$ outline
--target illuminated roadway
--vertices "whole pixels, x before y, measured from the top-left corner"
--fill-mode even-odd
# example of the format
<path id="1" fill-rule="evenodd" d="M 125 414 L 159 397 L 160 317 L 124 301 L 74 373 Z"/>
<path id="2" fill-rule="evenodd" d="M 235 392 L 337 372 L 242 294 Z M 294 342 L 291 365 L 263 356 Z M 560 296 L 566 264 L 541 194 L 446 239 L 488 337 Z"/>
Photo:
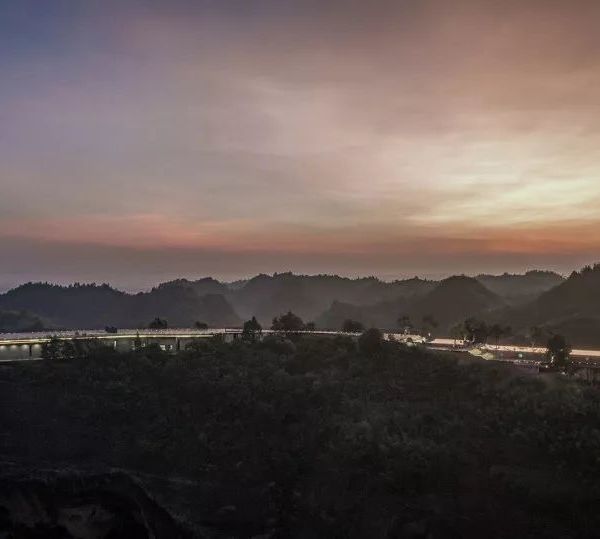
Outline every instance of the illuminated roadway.
<path id="1" fill-rule="evenodd" d="M 107 343 L 115 348 L 124 350 L 131 349 L 133 341 L 139 338 L 145 343 L 155 342 L 169 350 L 178 350 L 193 339 L 204 338 L 221 335 L 227 340 L 234 340 L 241 335 L 241 329 L 214 329 L 202 330 L 182 328 L 178 329 L 152 330 L 146 329 L 124 329 L 114 333 L 108 333 L 103 330 L 91 330 L 25 333 L 0 333 L 0 361 L 32 360 L 40 358 L 43 344 L 53 338 L 64 340 L 83 340 L 93 338 Z M 488 345 L 468 346 L 471 352 L 476 351 L 478 356 L 493 353 L 518 355 L 523 354 L 543 355 L 547 351 L 543 348 L 503 345 Z M 465 347 L 464 342 L 441 338 L 426 342 L 421 336 L 396 333 L 385 333 L 385 338 L 401 341 L 420 342 L 431 348 L 452 349 L 455 345 L 461 348 Z M 574 349 L 571 356 L 585 358 L 600 358 L 600 350 Z M 315 331 L 296 332 L 317 335 L 344 335 L 358 337 L 359 333 L 346 333 L 338 331 Z M 280 333 L 269 330 L 263 330 L 263 334 Z"/>

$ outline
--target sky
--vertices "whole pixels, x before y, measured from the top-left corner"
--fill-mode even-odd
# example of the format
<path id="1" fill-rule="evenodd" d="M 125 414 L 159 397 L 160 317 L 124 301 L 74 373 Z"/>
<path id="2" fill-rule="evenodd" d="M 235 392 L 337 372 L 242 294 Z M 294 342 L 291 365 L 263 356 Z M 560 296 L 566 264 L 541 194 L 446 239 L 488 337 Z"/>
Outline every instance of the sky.
<path id="1" fill-rule="evenodd" d="M 335 273 L 393 278 L 549 268 L 563 273 L 600 259 L 600 2 L 593 0 L 186 0 L 36 0 L 0 0 L 0 289 L 30 280 L 110 282 L 128 289 L 144 288 L 163 279 L 211 275 L 228 280 L 264 272 Z"/>

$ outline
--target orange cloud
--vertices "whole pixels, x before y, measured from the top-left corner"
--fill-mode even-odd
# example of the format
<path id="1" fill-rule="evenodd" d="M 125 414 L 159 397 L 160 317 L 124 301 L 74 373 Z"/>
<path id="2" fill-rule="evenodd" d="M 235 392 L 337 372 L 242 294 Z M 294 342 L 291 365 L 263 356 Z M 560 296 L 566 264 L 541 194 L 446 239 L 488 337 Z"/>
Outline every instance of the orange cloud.
<path id="1" fill-rule="evenodd" d="M 198 249 L 244 253 L 274 251 L 308 256 L 336 256 L 362 268 L 361 257 L 377 266 L 385 256 L 427 258 L 432 252 L 483 264 L 492 255 L 531 255 L 563 257 L 600 250 L 600 167 L 596 158 L 600 139 L 600 38 L 596 28 L 600 13 L 599 2 L 546 0 L 490 2 L 460 0 L 288 3 L 264 1 L 240 11 L 218 1 L 208 10 L 203 3 L 176 2 L 139 13 L 124 9 L 103 18 L 92 9 L 90 27 L 102 30 L 103 39 L 96 42 L 67 26 L 59 42 L 19 50 L 3 68 L 0 133 L 0 237 L 139 249 L 165 248 Z"/>

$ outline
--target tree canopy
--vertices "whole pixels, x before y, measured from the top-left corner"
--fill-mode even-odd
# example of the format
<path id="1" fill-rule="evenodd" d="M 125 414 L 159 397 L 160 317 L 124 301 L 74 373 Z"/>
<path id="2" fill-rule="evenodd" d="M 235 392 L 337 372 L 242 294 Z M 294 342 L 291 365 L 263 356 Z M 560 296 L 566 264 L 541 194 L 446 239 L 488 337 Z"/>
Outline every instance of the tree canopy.
<path id="1" fill-rule="evenodd" d="M 367 357 L 373 357 L 381 354 L 384 348 L 384 340 L 382 332 L 377 328 L 370 328 L 362 333 L 358 340 L 359 351 Z"/>
<path id="2" fill-rule="evenodd" d="M 250 320 L 246 321 L 243 326 L 242 338 L 247 341 L 256 341 L 260 336 L 262 332 L 262 327 L 254 315 Z"/>
<path id="3" fill-rule="evenodd" d="M 287 313 L 274 318 L 272 322 L 272 329 L 277 331 L 294 332 L 300 331 L 305 329 L 305 325 L 302 319 L 291 311 L 288 311 Z"/>
<path id="4" fill-rule="evenodd" d="M 62 360 L 5 365 L 0 370 L 3 405 L 0 410 L 4 438 L 2 459 L 61 469 L 66 461 L 71 469 L 122 469 L 134 474 L 187 523 L 215 537 L 269 536 L 274 537 L 331 537 L 383 539 L 426 536 L 410 530 L 433 530 L 431 537 L 547 538 L 593 537 L 600 524 L 597 508 L 600 442 L 600 398 L 597 391 L 568 377 L 556 376 L 552 385 L 492 362 L 469 360 L 385 341 L 379 329 L 369 329 L 360 336 L 358 348 L 352 338 L 302 335 L 293 341 L 280 333 L 255 342 L 197 338 L 189 348 L 170 355 L 153 345 L 121 353 L 98 344 L 77 349 L 76 341 L 51 353 Z M 556 350 L 565 350 L 565 344 L 556 340 Z"/>
<path id="5" fill-rule="evenodd" d="M 568 371 L 570 364 L 570 356 L 572 349 L 571 345 L 566 340 L 564 336 L 555 334 L 549 338 L 547 344 L 546 359 L 552 368 L 564 372 Z"/>

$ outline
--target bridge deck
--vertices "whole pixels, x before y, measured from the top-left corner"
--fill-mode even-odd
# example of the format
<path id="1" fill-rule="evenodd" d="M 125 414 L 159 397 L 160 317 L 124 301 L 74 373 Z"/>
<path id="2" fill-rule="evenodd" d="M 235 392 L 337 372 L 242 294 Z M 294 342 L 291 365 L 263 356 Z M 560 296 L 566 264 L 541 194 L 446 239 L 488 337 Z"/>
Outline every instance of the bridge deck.
<path id="1" fill-rule="evenodd" d="M 182 340 L 211 337 L 217 335 L 232 336 L 239 336 L 242 330 L 238 328 L 221 328 L 202 330 L 187 328 L 174 328 L 161 330 L 145 329 L 123 329 L 115 333 L 109 333 L 103 330 L 81 330 L 22 333 L 0 333 L 0 358 L 8 353 L 8 349 L 14 349 L 15 356 L 20 358 L 24 353 L 17 351 L 21 347 L 39 346 L 53 338 L 57 338 L 62 340 L 85 339 L 92 338 L 114 342 L 139 338 L 145 340 L 178 339 Z M 487 345 L 478 346 L 481 350 L 497 354 L 528 355 L 544 355 L 545 348 L 507 345 Z M 456 344 L 463 347 L 464 343 L 445 338 L 439 338 L 427 343 L 430 347 L 451 349 Z M 572 356 L 580 358 L 587 358 L 591 360 L 600 358 L 600 350 L 586 349 L 576 349 L 572 351 Z M 409 339 L 415 342 L 425 342 L 421 336 L 395 333 L 386 333 L 385 338 L 405 341 Z M 315 330 L 299 332 L 316 335 L 348 335 L 356 337 L 358 333 L 346 333 L 338 331 Z M 280 333 L 270 330 L 264 330 L 263 334 Z"/>

